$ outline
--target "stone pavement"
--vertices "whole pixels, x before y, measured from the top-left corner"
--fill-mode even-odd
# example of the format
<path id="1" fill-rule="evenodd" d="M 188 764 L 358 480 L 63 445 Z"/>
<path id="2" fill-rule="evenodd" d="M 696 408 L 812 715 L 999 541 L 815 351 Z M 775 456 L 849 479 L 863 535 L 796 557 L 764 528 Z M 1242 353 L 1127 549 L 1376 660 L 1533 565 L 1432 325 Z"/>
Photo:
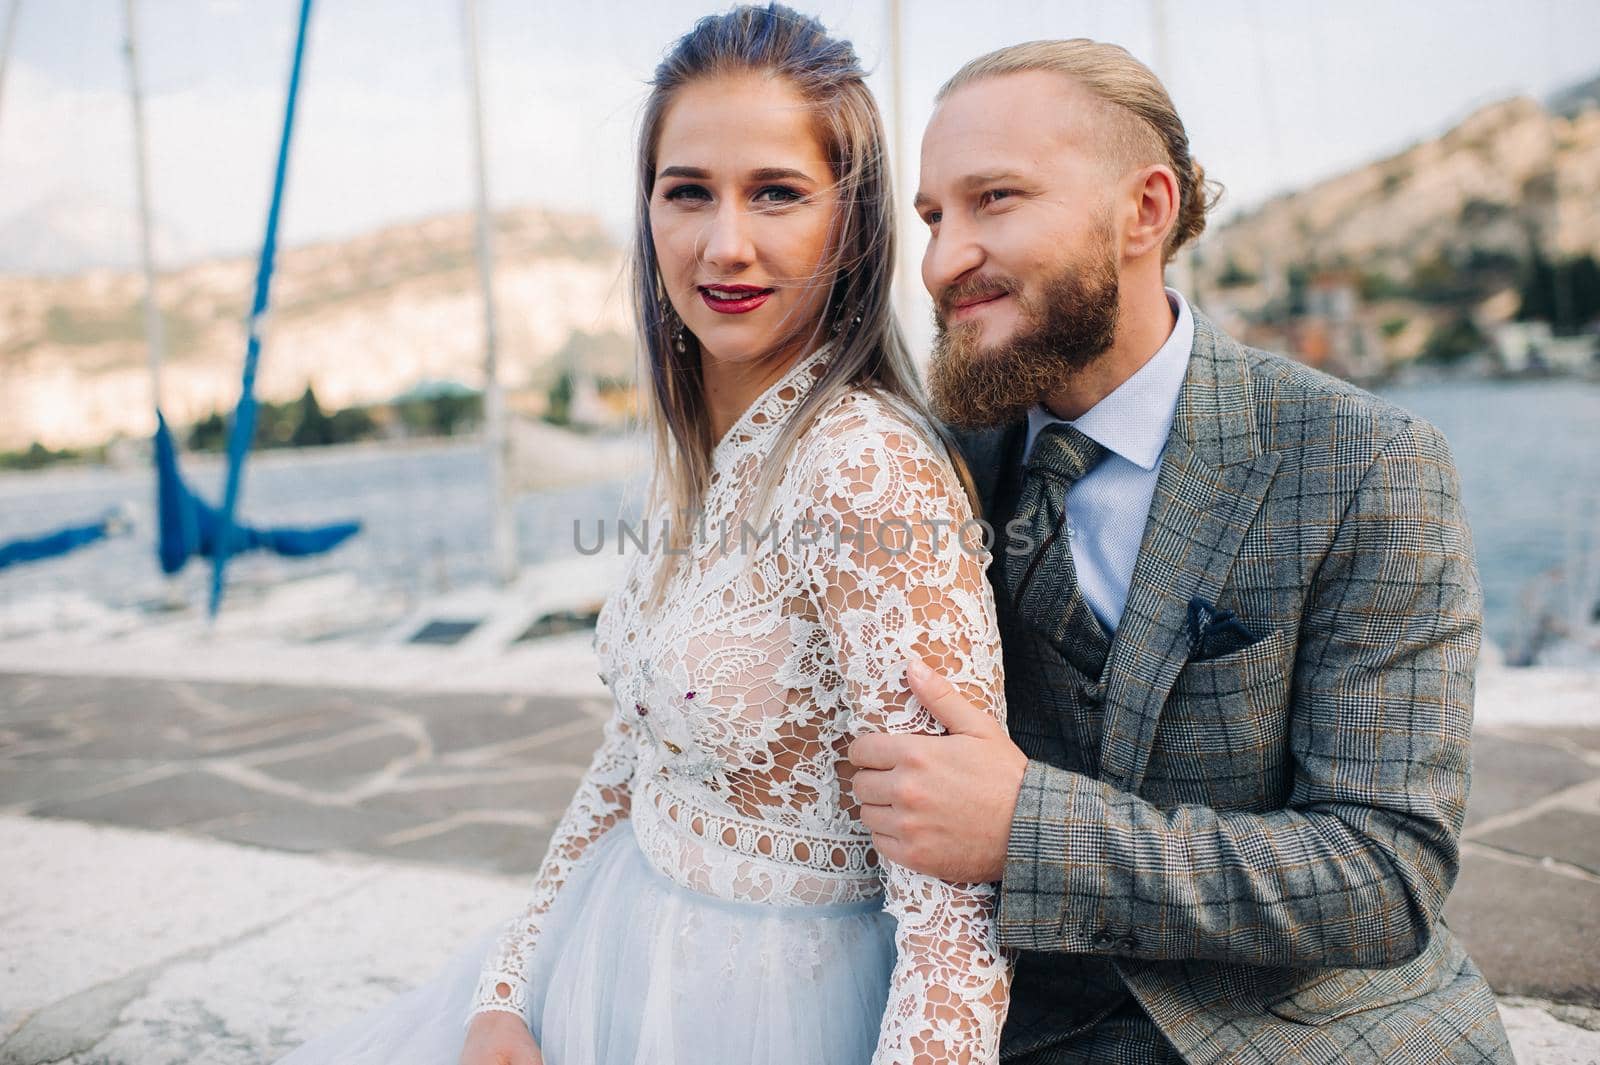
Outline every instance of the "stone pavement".
<path id="1" fill-rule="evenodd" d="M 514 908 L 591 753 L 608 707 L 603 697 L 428 693 L 0 672 L 0 941 L 10 944 L 0 965 L 0 1065 L 264 1061 L 314 1032 L 427 976 L 443 959 Z M 1571 726 L 1482 724 L 1475 738 L 1476 771 L 1461 876 L 1446 913 L 1499 994 L 1522 1062 L 1600 1062 L 1600 720 L 1581 714 Z"/>

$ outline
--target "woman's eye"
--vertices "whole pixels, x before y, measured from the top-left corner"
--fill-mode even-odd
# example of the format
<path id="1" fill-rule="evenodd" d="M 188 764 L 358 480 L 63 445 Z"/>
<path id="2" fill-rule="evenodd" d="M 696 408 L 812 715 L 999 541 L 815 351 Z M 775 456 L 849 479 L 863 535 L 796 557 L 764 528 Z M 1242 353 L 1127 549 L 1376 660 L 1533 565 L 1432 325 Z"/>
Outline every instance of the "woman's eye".
<path id="1" fill-rule="evenodd" d="M 709 193 L 701 186 L 690 184 L 686 184 L 671 188 L 664 195 L 664 199 L 671 201 L 702 201 L 710 199 Z"/>
<path id="2" fill-rule="evenodd" d="M 938 211 L 929 211 L 924 215 L 923 219 L 925 223 L 930 229 L 938 225 L 942 217 L 942 212 Z"/>
<path id="3" fill-rule="evenodd" d="M 756 202 L 768 205 L 777 205 L 793 203 L 804 198 L 797 190 L 781 186 L 769 186 L 758 191 L 755 196 Z"/>

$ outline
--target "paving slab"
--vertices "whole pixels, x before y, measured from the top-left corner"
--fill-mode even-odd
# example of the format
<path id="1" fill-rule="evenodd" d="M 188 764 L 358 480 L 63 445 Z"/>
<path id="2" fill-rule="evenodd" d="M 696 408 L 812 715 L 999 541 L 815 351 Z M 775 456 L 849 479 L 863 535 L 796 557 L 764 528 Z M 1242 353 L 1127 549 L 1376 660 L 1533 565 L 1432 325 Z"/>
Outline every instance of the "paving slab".
<path id="1" fill-rule="evenodd" d="M 1600 878 L 1600 808 L 1591 811 L 1562 808 L 1547 811 L 1525 821 L 1474 837 L 1476 842 L 1533 858 L 1549 858 L 1584 869 Z M 1600 951 L 1600 941 L 1593 945 Z"/>
<path id="2" fill-rule="evenodd" d="M 244 719 L 217 723 L 208 727 L 195 728 L 190 741 L 196 752 L 216 756 L 244 756 L 258 751 L 274 749 L 286 743 L 307 744 L 339 735 L 362 726 L 371 720 L 354 705 L 347 705 L 342 702 L 331 705 L 309 706 L 293 704 L 299 708 L 255 713 Z"/>
<path id="3" fill-rule="evenodd" d="M 543 764 L 553 763 L 586 767 L 600 742 L 603 718 L 571 719 L 566 724 L 531 733 L 504 743 L 453 752 L 442 757 L 440 761 L 452 764 L 473 764 L 486 768 L 507 768 L 525 765 L 533 761 Z"/>
<path id="4" fill-rule="evenodd" d="M 153 678 L 71 677 L 0 675 L 0 808 L 45 817 L 185 832 L 298 852 L 351 851 L 512 873 L 532 873 L 598 742 L 609 703 L 589 695 L 558 697 L 497 693 L 325 689 Z"/>
<path id="5" fill-rule="evenodd" d="M 6 760 L 0 775 L 0 808 L 12 812 L 24 812 L 47 803 L 66 801 L 105 788 L 109 776 L 103 767 L 77 768 L 55 765 L 35 765 Z"/>
<path id="6" fill-rule="evenodd" d="M 509 697 L 499 705 L 489 701 L 465 703 L 458 697 L 435 697 L 396 702 L 401 709 L 420 716 L 429 722 L 429 736 L 435 752 L 443 756 L 461 751 L 513 743 L 541 734 L 572 720 L 573 701 Z M 593 708 L 582 708 L 603 715 L 605 705 L 593 699 Z"/>
<path id="7" fill-rule="evenodd" d="M 1494 728 L 1496 734 L 1562 747 L 1569 750 L 1600 756 L 1600 728 L 1575 726 L 1518 727 Z M 1600 675 L 1596 675 L 1596 685 L 1600 687 Z"/>
<path id="8" fill-rule="evenodd" d="M 1447 924 L 1456 931 L 1496 992 L 1600 1008 L 1600 879 L 1549 869 L 1521 856 L 1496 854 L 1470 843 L 1464 849 L 1461 873 L 1444 911 Z"/>
<path id="9" fill-rule="evenodd" d="M 550 820 L 566 808 L 581 778 L 581 767 L 572 764 L 532 762 L 498 778 L 482 774 L 472 777 L 460 772 L 423 779 L 411 779 L 362 804 L 362 809 L 402 812 L 430 821 L 437 821 L 470 811 L 494 812 Z"/>
<path id="10" fill-rule="evenodd" d="M 270 778 L 301 784 L 308 788 L 326 792 L 343 792 L 399 763 L 427 760 L 431 754 L 424 736 L 410 734 L 397 723 L 379 723 L 353 729 L 344 734 L 296 745 L 286 752 L 260 751 L 242 762 Z"/>
<path id="11" fill-rule="evenodd" d="M 553 824 L 541 826 L 477 819 L 467 816 L 399 840 L 394 840 L 377 848 L 378 853 L 400 859 L 438 863 L 457 868 L 471 868 L 506 874 L 521 874 L 527 879 L 537 872 L 553 831 Z"/>
<path id="12" fill-rule="evenodd" d="M 287 812 L 306 807 L 305 803 L 237 783 L 205 770 L 174 769 L 170 775 L 84 798 L 37 804 L 31 812 L 40 816 L 154 829 L 168 829 L 268 810 Z"/>
<path id="13" fill-rule="evenodd" d="M 213 822 L 201 822 L 186 826 L 188 831 L 235 842 L 297 853 L 313 853 L 349 851 L 370 853 L 381 849 L 381 840 L 391 834 L 416 827 L 414 818 L 406 815 L 360 808 L 303 806 L 299 808 L 269 812 L 253 811 Z"/>
<path id="14" fill-rule="evenodd" d="M 1472 784 L 1467 817 L 1468 828 L 1489 819 L 1510 813 L 1548 796 L 1594 779 L 1600 775 L 1600 766 L 1551 744 L 1513 738 L 1495 732 L 1481 730 L 1474 735 Z"/>

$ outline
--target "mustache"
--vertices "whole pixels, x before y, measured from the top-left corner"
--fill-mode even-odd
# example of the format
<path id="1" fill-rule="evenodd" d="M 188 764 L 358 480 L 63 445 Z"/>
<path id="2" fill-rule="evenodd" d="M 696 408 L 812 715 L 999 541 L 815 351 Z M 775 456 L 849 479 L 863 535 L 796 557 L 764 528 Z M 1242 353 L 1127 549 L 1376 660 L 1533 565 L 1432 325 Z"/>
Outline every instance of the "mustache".
<path id="1" fill-rule="evenodd" d="M 954 311 L 956 304 L 976 299 L 994 297 L 1001 295 L 1016 295 L 1022 288 L 1014 279 L 996 275 L 980 275 L 948 286 L 940 292 L 936 301 L 936 309 L 941 321 Z"/>

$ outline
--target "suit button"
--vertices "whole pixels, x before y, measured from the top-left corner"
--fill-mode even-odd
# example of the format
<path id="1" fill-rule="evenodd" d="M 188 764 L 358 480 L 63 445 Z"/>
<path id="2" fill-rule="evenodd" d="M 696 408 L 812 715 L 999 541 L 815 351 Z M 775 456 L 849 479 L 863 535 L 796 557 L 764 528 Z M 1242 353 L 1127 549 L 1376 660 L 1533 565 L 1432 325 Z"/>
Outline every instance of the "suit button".
<path id="1" fill-rule="evenodd" d="M 1122 939 L 1119 945 L 1125 949 L 1131 951 L 1137 948 L 1135 937 L 1129 936 Z"/>
<path id="2" fill-rule="evenodd" d="M 1102 930 L 1094 934 L 1091 941 L 1095 946 L 1102 947 L 1108 947 L 1117 942 L 1117 937 L 1107 930 Z"/>

